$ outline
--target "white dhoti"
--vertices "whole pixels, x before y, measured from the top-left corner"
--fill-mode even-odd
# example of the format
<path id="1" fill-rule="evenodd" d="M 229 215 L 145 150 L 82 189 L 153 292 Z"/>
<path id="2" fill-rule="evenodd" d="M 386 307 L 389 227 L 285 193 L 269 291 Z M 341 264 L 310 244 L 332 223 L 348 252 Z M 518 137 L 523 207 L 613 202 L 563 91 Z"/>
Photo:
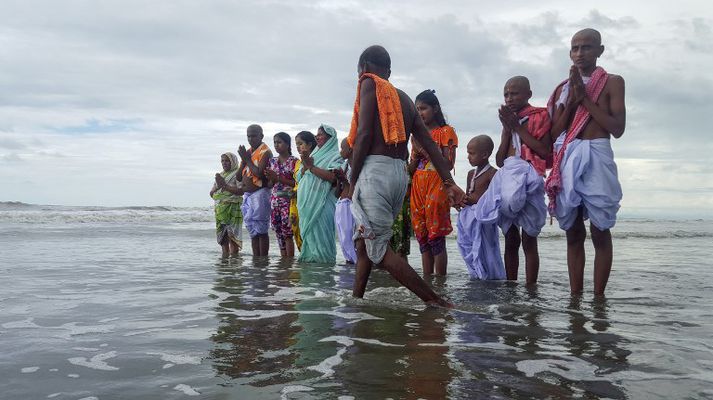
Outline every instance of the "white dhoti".
<path id="1" fill-rule="evenodd" d="M 614 160 L 609 138 L 589 140 L 575 139 L 568 145 L 563 159 L 560 165 L 562 190 L 557 194 L 555 213 L 561 229 L 566 230 L 571 228 L 577 216 L 579 207 L 583 205 L 583 216 L 585 220 L 589 218 L 594 226 L 601 230 L 611 229 L 615 224 L 617 213 L 620 207 L 619 203 L 622 198 L 622 192 L 617 173 L 617 167 Z"/>
<path id="2" fill-rule="evenodd" d="M 497 225 L 500 201 L 500 194 L 498 190 L 493 190 L 492 184 L 476 204 L 463 208 L 459 213 L 457 225 L 458 232 L 457 243 L 471 277 L 483 280 L 502 280 L 506 277 L 503 260 L 500 253 L 499 230 Z"/>
<path id="3" fill-rule="evenodd" d="M 546 221 L 547 211 L 545 200 L 544 181 L 531 164 L 521 158 L 513 156 L 506 159 L 503 166 L 494 176 L 489 187 L 499 191 L 500 195 L 499 218 L 498 222 L 505 235 L 512 226 L 520 227 L 531 237 L 537 237 Z"/>
<path id="4" fill-rule="evenodd" d="M 267 188 L 262 188 L 252 192 L 246 192 L 244 195 L 244 200 L 241 208 L 244 224 L 251 238 L 268 233 L 271 212 L 270 201 L 271 190 Z"/>
<path id="5" fill-rule="evenodd" d="M 368 155 L 365 160 L 360 174 L 354 188 L 351 208 L 356 228 L 354 238 L 364 238 L 368 257 L 373 263 L 378 264 L 382 261 L 392 235 L 392 226 L 396 217 L 401 211 L 408 184 L 408 175 L 405 161 L 381 155 Z"/>
<path id="6" fill-rule="evenodd" d="M 352 200 L 345 198 L 340 200 L 336 203 L 335 216 L 335 223 L 337 234 L 345 260 L 350 263 L 356 263 L 356 254 L 354 242 L 354 220 L 351 209 Z"/>

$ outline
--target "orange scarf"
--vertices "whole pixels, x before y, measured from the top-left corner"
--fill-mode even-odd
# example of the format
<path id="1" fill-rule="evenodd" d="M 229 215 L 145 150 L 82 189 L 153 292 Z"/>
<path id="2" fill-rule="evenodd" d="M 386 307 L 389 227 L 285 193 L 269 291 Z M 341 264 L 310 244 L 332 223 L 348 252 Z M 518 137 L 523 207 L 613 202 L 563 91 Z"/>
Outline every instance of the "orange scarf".
<path id="1" fill-rule="evenodd" d="M 406 141 L 405 127 L 403 119 L 403 115 L 399 96 L 395 87 L 388 81 L 370 73 L 363 73 L 359 80 L 350 131 L 347 139 L 350 146 L 353 146 L 357 135 L 360 100 L 360 90 L 362 81 L 367 78 L 371 78 L 375 82 L 377 106 L 385 143 L 388 145 L 395 145 Z"/>
<path id="2" fill-rule="evenodd" d="M 258 148 L 252 151 L 251 158 L 252 162 L 257 166 L 265 153 L 269 151 L 269 147 L 263 142 Z M 253 175 L 253 174 L 247 166 L 243 171 L 243 177 L 250 177 L 255 186 L 259 187 L 263 187 L 263 182 L 261 178 Z"/>

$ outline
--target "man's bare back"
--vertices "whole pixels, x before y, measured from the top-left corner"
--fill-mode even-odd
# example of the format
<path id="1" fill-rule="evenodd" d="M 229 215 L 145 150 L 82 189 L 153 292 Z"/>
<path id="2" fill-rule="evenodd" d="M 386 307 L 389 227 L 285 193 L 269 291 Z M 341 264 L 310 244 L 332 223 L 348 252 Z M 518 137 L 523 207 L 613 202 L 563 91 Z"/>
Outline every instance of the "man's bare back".
<path id="1" fill-rule="evenodd" d="M 388 156 L 392 158 L 407 160 L 408 156 L 408 140 L 413 130 L 416 113 L 415 105 L 408 95 L 398 88 L 396 90 L 399 95 L 403 117 L 406 136 L 407 140 L 396 145 L 387 145 L 384 141 L 380 118 L 378 113 L 375 114 L 374 123 L 372 129 L 374 135 L 372 143 L 368 153 L 370 155 L 381 155 Z"/>

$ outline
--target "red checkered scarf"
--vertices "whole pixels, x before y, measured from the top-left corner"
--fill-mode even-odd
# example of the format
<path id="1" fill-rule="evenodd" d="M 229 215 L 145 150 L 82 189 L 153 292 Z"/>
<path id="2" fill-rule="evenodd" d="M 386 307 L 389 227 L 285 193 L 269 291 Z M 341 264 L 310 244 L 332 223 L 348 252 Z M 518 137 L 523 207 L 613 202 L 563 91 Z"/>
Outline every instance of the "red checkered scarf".
<path id="1" fill-rule="evenodd" d="M 592 116 L 583 104 L 579 104 L 576 110 L 572 123 L 567 131 L 563 145 L 558 152 L 554 154 L 553 166 L 551 171 L 545 182 L 545 190 L 549 198 L 548 208 L 551 215 L 554 215 L 556 203 L 556 196 L 561 190 L 562 184 L 561 179 L 560 164 L 564 156 L 568 144 L 577 137 L 587 124 Z M 603 68 L 597 67 L 593 72 L 590 80 L 585 87 L 586 96 L 591 100 L 596 102 L 603 90 L 609 76 Z M 569 81 L 565 80 L 555 89 L 548 102 L 547 108 L 551 111 L 551 115 L 554 115 L 557 90 Z"/>

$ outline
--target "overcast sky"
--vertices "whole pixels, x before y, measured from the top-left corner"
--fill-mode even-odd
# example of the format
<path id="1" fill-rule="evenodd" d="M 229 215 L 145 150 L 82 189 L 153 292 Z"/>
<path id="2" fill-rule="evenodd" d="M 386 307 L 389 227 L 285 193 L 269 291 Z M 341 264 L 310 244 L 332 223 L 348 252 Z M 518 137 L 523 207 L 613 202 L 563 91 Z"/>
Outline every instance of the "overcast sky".
<path id="1" fill-rule="evenodd" d="M 246 143 L 245 127 L 253 122 L 263 125 L 268 145 L 277 131 L 315 130 L 321 122 L 333 125 L 343 137 L 348 129 L 355 94 L 357 57 L 368 44 L 383 44 L 392 55 L 392 82 L 413 97 L 424 89 L 435 89 L 448 119 L 461 138 L 456 171 L 457 182 L 463 183 L 468 169 L 464 144 L 475 134 L 489 134 L 498 144 L 500 127 L 496 111 L 502 100 L 503 83 L 513 75 L 528 75 L 533 86 L 533 105 L 544 105 L 553 88 L 568 74 L 568 44 L 573 32 L 589 26 L 601 31 L 606 49 L 598 64 L 626 80 L 627 127 L 622 139 L 612 140 L 624 192 L 622 212 L 645 215 L 682 210 L 693 216 L 713 217 L 713 177 L 711 128 L 713 81 L 713 1 L 603 1 L 588 3 L 565 1 L 457 1 L 437 2 L 325 1 L 16 1 L 2 0 L 0 19 L 0 201 L 74 205 L 149 205 L 210 206 L 209 192 L 215 172 L 220 170 L 219 154 Z"/>

